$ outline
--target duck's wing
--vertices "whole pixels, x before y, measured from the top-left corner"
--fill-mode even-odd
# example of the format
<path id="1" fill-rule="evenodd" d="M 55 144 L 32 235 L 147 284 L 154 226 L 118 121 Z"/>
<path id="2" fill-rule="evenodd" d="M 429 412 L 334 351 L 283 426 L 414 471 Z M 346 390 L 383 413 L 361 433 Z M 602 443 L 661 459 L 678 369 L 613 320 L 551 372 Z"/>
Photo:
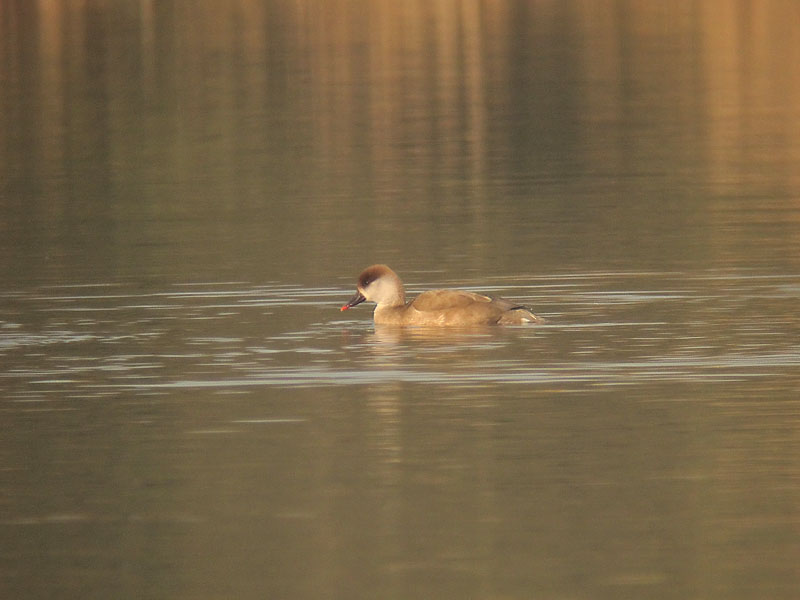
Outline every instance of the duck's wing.
<path id="1" fill-rule="evenodd" d="M 503 298 L 495 298 L 480 294 L 459 290 L 433 290 L 422 294 L 409 303 L 405 324 L 418 325 L 457 325 L 462 326 L 498 324 L 520 324 L 528 322 L 536 322 L 540 320 L 522 305 Z"/>
<path id="2" fill-rule="evenodd" d="M 492 298 L 488 296 L 460 290 L 433 290 L 422 293 L 415 299 L 408 304 L 416 310 L 422 312 L 439 312 L 454 309 L 462 309 L 477 305 L 488 305 L 493 302 Z"/>

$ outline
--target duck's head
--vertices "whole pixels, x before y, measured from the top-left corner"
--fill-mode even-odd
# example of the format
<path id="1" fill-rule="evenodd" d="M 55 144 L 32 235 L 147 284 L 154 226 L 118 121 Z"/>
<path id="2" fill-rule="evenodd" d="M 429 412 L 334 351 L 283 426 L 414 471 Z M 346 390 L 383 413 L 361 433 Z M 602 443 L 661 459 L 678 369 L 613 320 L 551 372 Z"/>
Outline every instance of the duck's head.
<path id="1" fill-rule="evenodd" d="M 379 305 L 394 306 L 405 304 L 405 292 L 402 282 L 395 272 L 386 265 L 379 264 L 368 267 L 360 274 L 357 285 L 357 293 L 340 309 L 344 311 L 365 301 L 375 302 Z"/>

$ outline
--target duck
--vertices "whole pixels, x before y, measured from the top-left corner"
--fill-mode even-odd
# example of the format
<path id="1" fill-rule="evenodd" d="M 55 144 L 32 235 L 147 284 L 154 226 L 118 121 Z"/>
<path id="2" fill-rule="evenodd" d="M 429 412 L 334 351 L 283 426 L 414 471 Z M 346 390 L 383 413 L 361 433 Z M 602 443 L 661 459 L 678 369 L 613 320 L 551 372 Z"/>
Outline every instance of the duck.
<path id="1" fill-rule="evenodd" d="M 530 309 L 511 300 L 455 289 L 438 289 L 423 292 L 414 299 L 407 302 L 404 286 L 399 276 L 385 264 L 375 264 L 365 269 L 358 278 L 356 294 L 339 310 L 345 311 L 367 301 L 377 303 L 373 315 L 374 323 L 380 325 L 455 327 L 490 325 L 520 325 L 542 323 L 543 319 L 532 313 Z"/>

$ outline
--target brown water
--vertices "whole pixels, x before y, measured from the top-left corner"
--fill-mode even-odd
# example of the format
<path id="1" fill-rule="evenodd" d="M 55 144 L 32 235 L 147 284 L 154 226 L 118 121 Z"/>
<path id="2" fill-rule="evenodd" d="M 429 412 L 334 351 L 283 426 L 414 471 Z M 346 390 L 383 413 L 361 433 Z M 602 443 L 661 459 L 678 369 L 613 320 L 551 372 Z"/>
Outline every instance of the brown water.
<path id="1" fill-rule="evenodd" d="M 546 598 L 793 599 L 800 596 L 800 64 L 799 5 L 778 1 L 681 3 L 531 2 L 477 4 L 453 2 L 100 2 L 50 3 L 17 0 L 0 6 L 0 598 Z M 413 292 L 444 285 L 497 293 L 525 303 L 549 320 L 544 326 L 455 331 L 375 329 L 367 305 L 340 314 L 361 269 L 374 261 L 392 264 Z"/>

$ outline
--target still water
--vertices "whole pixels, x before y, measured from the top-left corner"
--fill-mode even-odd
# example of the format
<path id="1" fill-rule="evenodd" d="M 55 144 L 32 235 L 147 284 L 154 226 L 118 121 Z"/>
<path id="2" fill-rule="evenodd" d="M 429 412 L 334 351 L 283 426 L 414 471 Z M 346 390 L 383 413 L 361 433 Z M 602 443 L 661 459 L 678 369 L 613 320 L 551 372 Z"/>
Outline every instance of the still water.
<path id="1" fill-rule="evenodd" d="M 800 595 L 800 64 L 796 2 L 417 2 L 31 2 L 0 3 L 0 594 L 4 598 L 535 598 L 794 599 Z M 548 320 L 543 326 L 437 331 L 375 328 L 367 305 L 340 313 L 363 266 L 390 263 L 414 293 L 442 285 L 493 293 L 525 303 Z"/>

